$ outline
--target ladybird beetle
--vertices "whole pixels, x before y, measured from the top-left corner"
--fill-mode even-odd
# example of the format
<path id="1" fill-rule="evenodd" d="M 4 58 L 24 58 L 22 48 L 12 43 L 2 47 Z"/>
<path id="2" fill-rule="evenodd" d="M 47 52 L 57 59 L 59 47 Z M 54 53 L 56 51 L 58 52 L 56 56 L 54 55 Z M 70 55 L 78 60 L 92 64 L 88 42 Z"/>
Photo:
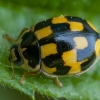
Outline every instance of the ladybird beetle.
<path id="1" fill-rule="evenodd" d="M 41 72 L 45 74 L 47 76 L 51 77 L 55 79 L 58 86 L 62 87 L 62 85 L 57 78 L 64 77 L 71 75 L 78 75 L 83 73 L 87 71 L 94 63 L 96 59 L 97 57 L 98 59 L 100 48 L 100 37 L 95 27 L 89 22 L 83 19 L 78 17 L 68 16 L 60 16 L 58 17 L 53 18 L 37 23 L 33 28 L 32 26 L 29 30 L 28 28 L 23 29 L 16 41 L 12 39 L 7 35 L 4 36 L 9 40 L 13 41 L 15 43 L 11 46 L 10 50 L 10 54 L 9 59 L 11 63 L 22 68 L 28 72 L 24 74 L 23 74 L 21 83 L 22 81 L 23 83 L 24 77 L 27 74 L 31 74 L 35 75 Z"/>

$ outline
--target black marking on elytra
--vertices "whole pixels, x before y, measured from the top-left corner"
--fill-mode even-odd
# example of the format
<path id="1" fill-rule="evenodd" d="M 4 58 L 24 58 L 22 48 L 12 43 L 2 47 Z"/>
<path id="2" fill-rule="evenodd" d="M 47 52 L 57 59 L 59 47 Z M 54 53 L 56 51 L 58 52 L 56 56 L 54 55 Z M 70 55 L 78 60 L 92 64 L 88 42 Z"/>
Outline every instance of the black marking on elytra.
<path id="1" fill-rule="evenodd" d="M 73 38 L 75 34 L 72 35 L 68 34 L 67 36 L 67 32 L 63 32 L 62 34 L 57 36 L 58 35 L 49 35 L 49 36 L 44 38 L 40 40 L 39 41 L 40 46 L 51 43 L 53 43 L 57 45 L 57 51 L 60 53 L 71 50 L 74 48 L 75 48 L 75 41 L 74 43 Z M 55 33 L 54 32 L 54 34 L 55 34 Z M 54 36 L 54 37 L 53 38 L 53 36 Z"/>
<path id="2" fill-rule="evenodd" d="M 34 26 L 34 31 L 35 31 L 39 30 L 48 26 L 51 26 L 52 25 L 51 20 L 52 19 L 47 19 L 49 20 L 42 21 L 36 24 L 35 28 Z"/>
<path id="3" fill-rule="evenodd" d="M 44 38 L 40 40 L 39 41 L 40 45 L 43 45 L 51 43 L 55 43 L 57 45 L 57 49 L 58 53 L 60 53 L 74 49 L 76 47 L 75 43 L 73 39 L 75 37 L 87 37 L 87 40 L 90 42 L 88 43 L 92 45 L 89 46 L 89 48 L 94 46 L 91 44 L 91 39 L 95 40 L 93 39 L 95 38 L 91 38 L 94 37 L 94 34 L 89 35 L 91 34 L 89 33 L 84 33 L 86 34 L 83 33 L 82 35 L 80 31 L 76 32 L 66 31 L 64 32 L 61 33 L 63 34 L 59 34 L 55 33 L 51 35 L 49 35 L 49 36 Z M 81 55 L 84 55 L 83 54 L 82 52 L 81 54 L 82 50 L 77 50 L 80 52 L 77 52 Z M 81 58 L 78 58 L 78 60 L 81 60 Z M 84 49 L 83 51 L 85 52 Z M 84 56 L 80 56 L 82 57 Z"/>
<path id="4" fill-rule="evenodd" d="M 51 43 L 55 43 L 54 39 L 53 34 L 51 34 L 46 37 L 39 40 L 39 42 L 40 46 Z"/>
<path id="5" fill-rule="evenodd" d="M 82 23 L 84 28 L 83 30 L 84 34 L 86 32 L 97 34 L 97 32 L 93 29 L 91 27 L 87 22 L 86 20 L 78 17 L 68 16 L 65 17 L 69 20 L 67 21 L 74 22 L 78 22 Z"/>
<path id="6" fill-rule="evenodd" d="M 50 43 L 56 43 L 56 42 L 55 38 L 60 36 L 66 33 L 64 32 L 68 30 L 69 30 L 68 25 L 64 23 L 60 24 L 55 24 L 51 25 L 51 29 L 53 30 L 53 33 L 44 38 L 40 39 L 39 41 L 40 45 L 42 45 Z M 66 35 L 66 37 L 67 37 L 67 36 Z"/>
<path id="7" fill-rule="evenodd" d="M 14 51 L 16 58 L 18 59 L 13 62 L 15 64 L 13 65 L 19 66 L 23 64 L 24 62 L 23 58 L 22 57 L 20 52 L 22 51 L 19 51 L 18 46 L 20 45 L 17 44 L 15 44 L 11 46 L 10 51 L 11 53 L 11 50 L 15 49 L 14 50 Z M 13 58 L 12 59 L 12 54 L 10 54 L 9 58 L 10 62 Z"/>
<path id="8" fill-rule="evenodd" d="M 61 59 L 61 55 L 59 54 L 52 54 L 49 56 L 47 56 L 44 58 L 42 60 L 46 66 L 49 66 L 47 67 L 51 68 L 55 67 L 56 63 L 58 65 L 59 64 L 63 64 L 63 60 Z"/>
<path id="9" fill-rule="evenodd" d="M 56 67 L 57 71 L 52 74 L 57 75 L 59 76 L 60 75 L 65 75 L 70 71 L 71 67 L 69 66 L 60 66 L 60 65 Z"/>
<path id="10" fill-rule="evenodd" d="M 51 28 L 53 32 L 54 33 L 60 34 L 58 33 L 62 34 L 60 33 L 68 30 L 70 30 L 70 25 L 67 23 L 59 23 L 57 24 L 53 24 L 52 23 Z"/>
<path id="11" fill-rule="evenodd" d="M 67 74 L 70 69 L 70 67 L 68 66 L 64 66 L 64 63 L 62 59 L 60 54 L 53 54 L 55 55 L 46 56 L 46 57 L 42 59 L 43 63 L 49 68 L 53 68 L 56 67 L 57 69 L 57 71 L 52 74 L 59 75 L 63 75 Z"/>
<path id="12" fill-rule="evenodd" d="M 91 27 L 87 22 L 85 19 L 83 23 L 84 29 L 83 31 L 96 34 L 98 35 L 98 33 L 92 28 Z"/>
<path id="13" fill-rule="evenodd" d="M 81 23 L 85 20 L 79 17 L 71 16 L 64 16 L 66 17 L 68 21 L 73 22 L 81 22 Z"/>
<path id="14" fill-rule="evenodd" d="M 81 70 L 83 71 L 89 68 L 90 66 L 91 68 L 91 66 L 94 62 L 96 58 L 96 56 L 94 52 L 89 59 L 88 57 L 88 61 L 85 62 L 81 64 Z"/>
<path id="15" fill-rule="evenodd" d="M 95 43 L 97 39 L 97 36 L 93 34 L 89 35 L 91 34 L 87 34 L 83 36 L 86 38 L 86 39 L 88 43 L 88 46 L 86 48 L 82 49 L 77 49 L 77 61 L 81 61 L 85 59 L 89 59 L 87 58 L 91 57 L 91 55 L 95 52 L 94 48 L 95 50 Z M 80 40 L 80 42 L 81 42 L 81 41 Z"/>
<path id="16" fill-rule="evenodd" d="M 28 60 L 28 63 L 30 67 L 35 68 L 37 64 L 40 64 L 40 56 L 39 47 L 37 43 L 35 44 L 37 45 L 29 45 L 25 51 L 23 52 L 23 56 L 26 57 L 24 58 Z"/>
<path id="17" fill-rule="evenodd" d="M 60 23 L 54 24 L 52 23 L 52 19 L 50 19 L 37 23 L 35 27 L 34 26 L 34 31 L 35 31 L 39 30 L 48 26 L 50 26 L 53 32 L 59 32 L 63 31 L 68 30 L 70 25 L 69 24 L 65 22 L 66 23 Z"/>
<path id="18" fill-rule="evenodd" d="M 60 41 L 58 42 L 57 43 L 57 49 L 59 53 L 62 53 L 73 49 L 74 48 L 72 44 L 69 42 Z"/>
<path id="19" fill-rule="evenodd" d="M 36 38 L 33 32 L 29 31 L 30 32 L 27 32 L 23 35 L 21 44 L 21 48 L 24 48 L 31 44 L 33 41 L 36 41 Z"/>
<path id="20" fill-rule="evenodd" d="M 65 52 L 71 50 L 75 48 L 75 42 L 73 40 L 74 36 L 75 38 L 75 33 L 73 32 L 66 31 L 62 33 L 62 34 L 55 37 L 54 36 L 55 42 L 57 45 L 57 51 L 60 53 Z"/>

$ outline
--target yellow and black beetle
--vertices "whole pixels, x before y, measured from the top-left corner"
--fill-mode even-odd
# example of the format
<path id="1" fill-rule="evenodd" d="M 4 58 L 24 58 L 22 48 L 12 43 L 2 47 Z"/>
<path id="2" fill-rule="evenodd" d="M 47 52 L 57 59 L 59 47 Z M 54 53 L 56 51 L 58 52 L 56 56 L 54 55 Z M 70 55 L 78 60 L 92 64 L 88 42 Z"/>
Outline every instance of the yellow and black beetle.
<path id="1" fill-rule="evenodd" d="M 19 66 L 23 68 L 23 69 L 27 71 L 27 74 L 37 74 L 41 72 L 48 76 L 49 76 L 56 79 L 56 82 L 58 86 L 62 87 L 62 85 L 59 81 L 58 78 L 63 77 L 70 75 L 76 75 L 81 74 L 88 70 L 98 57 L 100 49 L 100 37 L 97 31 L 93 25 L 89 22 L 83 19 L 78 17 L 68 16 L 61 16 L 53 18 L 37 23 L 35 26 L 36 27 L 32 27 L 29 29 L 25 28 L 20 34 L 18 38 L 11 47 L 10 50 L 10 54 L 9 58 L 10 62 L 17 66 Z M 8 35 L 5 35 L 5 37 L 11 39 Z M 23 75 L 22 82 L 23 82 L 24 77 L 26 73 Z"/>

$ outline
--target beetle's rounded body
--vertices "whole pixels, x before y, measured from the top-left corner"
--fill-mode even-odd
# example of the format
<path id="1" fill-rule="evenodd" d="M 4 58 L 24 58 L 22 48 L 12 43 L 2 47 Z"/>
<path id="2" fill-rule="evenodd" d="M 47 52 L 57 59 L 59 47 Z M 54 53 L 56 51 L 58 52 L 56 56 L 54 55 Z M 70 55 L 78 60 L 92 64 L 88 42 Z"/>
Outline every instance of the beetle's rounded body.
<path id="1" fill-rule="evenodd" d="M 91 66 L 95 61 L 99 54 L 100 48 L 100 40 L 99 35 L 97 31 L 92 24 L 91 24 L 87 21 L 78 17 L 64 16 L 61 16 L 57 17 L 40 22 L 30 29 L 26 29 L 22 32 L 21 33 L 15 44 L 11 47 L 10 52 L 10 61 L 14 63 L 15 65 L 20 66 L 26 70 L 29 71 L 34 72 L 38 72 L 36 71 L 42 72 L 48 76 L 53 77 L 61 77 L 69 75 L 75 75 L 80 74 L 84 72 L 91 67 Z"/>

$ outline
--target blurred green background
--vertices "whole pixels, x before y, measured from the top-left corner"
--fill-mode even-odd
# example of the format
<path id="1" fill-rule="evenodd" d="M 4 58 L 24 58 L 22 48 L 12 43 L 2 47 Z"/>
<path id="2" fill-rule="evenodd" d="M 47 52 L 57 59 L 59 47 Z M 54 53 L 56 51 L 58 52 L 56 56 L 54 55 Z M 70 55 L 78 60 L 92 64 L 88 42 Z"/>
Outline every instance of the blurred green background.
<path id="1" fill-rule="evenodd" d="M 100 23 L 100 8 L 99 10 L 100 1 L 98 0 L 35 0 L 9 0 L 3 1 L 5 0 L 0 0 L 0 31 L 2 34 L 9 33 L 15 33 L 12 35 L 14 38 L 14 34 L 15 34 L 16 34 L 17 37 L 19 33 L 23 28 L 27 27 L 29 28 L 30 26 L 35 24 L 40 21 L 56 16 L 63 15 L 69 15 L 78 16 L 86 19 L 90 21 L 99 31 L 100 33 L 100 27 L 99 29 Z M 5 87 L 1 85 L 0 88 L 0 100 L 31 100 L 29 97 L 15 90 Z M 42 96 L 41 96 L 37 94 L 36 96 L 36 100 L 42 100 Z M 49 98 L 43 98 L 43 100 L 47 100 Z M 4 42 L 2 41 L 0 40 L 0 42 Z M 1 38 L 1 34 L 0 36 Z"/>
<path id="2" fill-rule="evenodd" d="M 31 98 L 30 98 L 26 95 L 16 90 L 9 88 L 5 86 L 0 85 L 0 100 L 31 100 Z M 35 95 L 35 99 L 38 100 L 55 100 L 49 97 L 45 96 L 44 96 L 36 92 Z"/>

